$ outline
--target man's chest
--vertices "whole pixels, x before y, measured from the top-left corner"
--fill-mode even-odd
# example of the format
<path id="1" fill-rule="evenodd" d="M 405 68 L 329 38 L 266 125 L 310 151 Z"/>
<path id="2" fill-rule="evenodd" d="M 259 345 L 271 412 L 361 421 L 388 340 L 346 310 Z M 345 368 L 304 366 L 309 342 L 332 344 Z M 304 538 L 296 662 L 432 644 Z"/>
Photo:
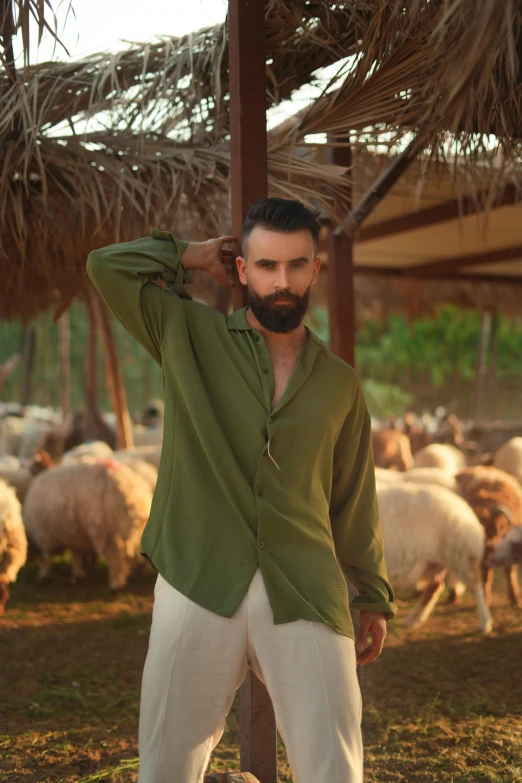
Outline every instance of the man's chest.
<path id="1" fill-rule="evenodd" d="M 295 370 L 299 357 L 299 351 L 289 352 L 271 353 L 271 358 L 274 377 L 274 390 L 272 400 L 272 409 L 277 405 L 284 393 Z"/>

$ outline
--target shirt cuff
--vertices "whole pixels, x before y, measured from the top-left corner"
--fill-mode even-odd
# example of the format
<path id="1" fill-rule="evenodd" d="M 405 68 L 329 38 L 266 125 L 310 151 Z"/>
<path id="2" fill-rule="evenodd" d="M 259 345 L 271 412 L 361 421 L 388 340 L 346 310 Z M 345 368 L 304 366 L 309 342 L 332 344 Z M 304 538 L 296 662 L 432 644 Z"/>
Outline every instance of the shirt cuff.
<path id="1" fill-rule="evenodd" d="M 380 612 L 385 613 L 387 622 L 388 621 L 394 618 L 398 611 L 398 607 L 395 603 L 383 601 L 381 602 L 372 602 L 360 595 L 354 598 L 350 603 L 350 608 L 367 611 Z"/>
<path id="2" fill-rule="evenodd" d="M 170 286 L 175 293 L 181 293 L 180 289 L 186 284 L 193 284 L 193 279 L 190 273 L 183 264 L 180 259 L 189 242 L 177 238 L 170 232 L 155 228 L 151 228 L 151 236 L 156 239 L 172 241 L 175 245 L 178 263 L 175 280 Z"/>

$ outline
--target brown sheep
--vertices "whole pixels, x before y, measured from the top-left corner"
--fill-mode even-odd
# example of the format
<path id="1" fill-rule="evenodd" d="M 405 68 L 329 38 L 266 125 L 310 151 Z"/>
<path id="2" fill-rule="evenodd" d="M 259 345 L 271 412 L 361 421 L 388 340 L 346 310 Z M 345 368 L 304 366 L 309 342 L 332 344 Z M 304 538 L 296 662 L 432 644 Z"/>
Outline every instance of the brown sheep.
<path id="1" fill-rule="evenodd" d="M 398 430 L 380 430 L 372 433 L 374 460 L 376 466 L 382 468 L 401 471 L 405 471 L 410 469 L 413 463 L 413 459 L 409 437 Z"/>
<path id="2" fill-rule="evenodd" d="M 470 504 L 485 530 L 486 536 L 485 554 L 482 568 L 486 599 L 490 604 L 493 572 L 488 560 L 496 546 L 505 536 L 510 528 L 522 524 L 522 489 L 516 479 L 498 468 L 484 466 L 465 468 L 456 474 L 459 494 Z M 507 578 L 508 596 L 513 605 L 522 606 L 518 582 L 516 565 L 510 565 L 505 568 Z"/>

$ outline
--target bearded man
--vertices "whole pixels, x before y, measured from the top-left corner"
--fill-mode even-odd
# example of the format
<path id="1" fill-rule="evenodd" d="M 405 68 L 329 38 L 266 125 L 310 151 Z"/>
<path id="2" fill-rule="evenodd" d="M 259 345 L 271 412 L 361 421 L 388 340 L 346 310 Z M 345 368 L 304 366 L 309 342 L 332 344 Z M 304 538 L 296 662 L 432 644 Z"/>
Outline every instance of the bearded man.
<path id="1" fill-rule="evenodd" d="M 316 216 L 299 201 L 270 198 L 254 204 L 247 214 L 242 237 L 243 256 L 235 259 L 240 282 L 248 288 L 248 306 L 227 316 L 191 299 L 184 286 L 193 270 L 202 269 L 224 286 L 229 286 L 235 256 L 224 247 L 236 239 L 228 236 L 201 243 L 183 242 L 168 232 L 152 230 L 152 237 L 115 245 L 89 254 L 87 273 L 113 312 L 162 367 L 165 399 L 163 448 L 151 513 L 142 538 L 142 553 L 158 572 L 149 647 L 143 675 L 139 733 L 140 783 L 201 783 L 212 751 L 221 737 L 235 694 L 250 667 L 267 686 L 295 777 L 301 783 L 360 783 L 362 779 L 361 700 L 355 666 L 368 664 L 381 653 L 387 622 L 397 610 L 386 573 L 376 498 L 370 422 L 358 377 L 351 367 L 333 354 L 302 321 L 322 262 L 317 258 L 319 226 Z M 352 606 L 360 611 L 357 644 L 351 619 L 346 577 L 358 588 Z M 163 287 L 150 282 L 161 277 Z"/>

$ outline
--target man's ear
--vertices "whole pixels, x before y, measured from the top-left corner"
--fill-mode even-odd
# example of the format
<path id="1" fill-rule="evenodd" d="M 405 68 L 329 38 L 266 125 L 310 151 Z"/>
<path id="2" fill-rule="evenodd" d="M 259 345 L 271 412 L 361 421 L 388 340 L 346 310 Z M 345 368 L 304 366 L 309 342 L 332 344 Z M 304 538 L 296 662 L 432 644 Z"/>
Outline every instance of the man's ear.
<path id="1" fill-rule="evenodd" d="M 239 279 L 242 285 L 247 285 L 246 269 L 247 261 L 241 256 L 236 257 L 236 264 L 238 272 Z"/>

